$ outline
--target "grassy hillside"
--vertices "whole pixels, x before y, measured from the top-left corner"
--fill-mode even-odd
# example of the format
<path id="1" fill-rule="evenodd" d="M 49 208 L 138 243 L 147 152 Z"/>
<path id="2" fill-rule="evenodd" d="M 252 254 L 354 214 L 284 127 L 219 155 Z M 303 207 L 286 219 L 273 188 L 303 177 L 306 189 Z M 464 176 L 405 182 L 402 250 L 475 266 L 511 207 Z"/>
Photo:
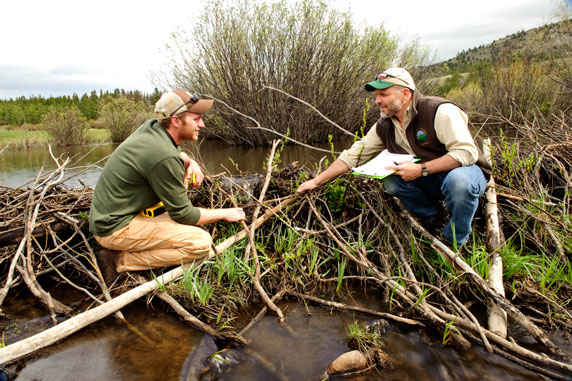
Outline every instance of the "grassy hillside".
<path id="1" fill-rule="evenodd" d="M 560 59 L 568 57 L 572 46 L 572 19 L 546 25 L 526 31 L 521 31 L 510 35 L 486 45 L 483 45 L 469 49 L 460 53 L 454 58 L 432 66 L 431 68 L 436 76 L 449 75 L 455 72 L 459 73 L 466 72 L 474 65 L 481 63 L 494 63 L 500 60 L 508 60 L 525 57 L 531 58 L 535 61 L 540 62 L 553 59 Z"/>

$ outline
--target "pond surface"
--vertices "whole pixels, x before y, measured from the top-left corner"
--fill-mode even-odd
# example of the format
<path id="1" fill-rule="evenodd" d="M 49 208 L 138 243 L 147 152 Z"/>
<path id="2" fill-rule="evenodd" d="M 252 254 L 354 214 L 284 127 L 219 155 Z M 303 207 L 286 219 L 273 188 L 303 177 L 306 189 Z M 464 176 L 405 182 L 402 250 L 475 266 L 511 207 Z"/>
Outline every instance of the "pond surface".
<path id="1" fill-rule="evenodd" d="M 250 148 L 238 146 L 230 146 L 219 141 L 203 140 L 200 144 L 186 143 L 182 148 L 187 152 L 192 153 L 195 158 L 200 159 L 207 172 L 212 175 L 227 171 L 231 174 L 236 174 L 240 171 L 254 173 L 265 172 L 265 167 L 271 147 L 260 147 Z M 28 150 L 17 150 L 5 151 L 0 154 L 0 185 L 11 187 L 18 187 L 33 181 L 42 167 L 44 172 L 58 168 L 47 147 L 35 147 Z M 73 187 L 81 187 L 79 180 L 88 186 L 94 187 L 106 157 L 111 154 L 117 146 L 116 144 L 101 144 L 72 147 L 53 148 L 52 153 L 62 163 L 67 157 L 71 158 L 67 168 L 74 167 L 74 169 L 65 171 L 65 177 L 76 175 L 66 183 Z M 331 162 L 331 155 L 326 152 L 322 152 L 296 145 L 287 145 L 280 156 L 282 166 L 298 160 L 303 165 L 319 161 L 322 157 L 327 156 Z M 341 151 L 351 145 L 351 139 L 342 143 L 336 144 L 337 150 Z M 329 149 L 328 144 L 319 144 L 318 148 Z M 151 148 L 148 154 L 152 154 Z"/>
<path id="2" fill-rule="evenodd" d="M 161 304 L 155 304 L 155 308 L 147 308 L 142 300 L 122 310 L 130 325 L 121 324 L 114 317 L 109 317 L 84 329 L 59 343 L 42 350 L 19 370 L 16 380 L 190 380 L 188 360 L 204 335 L 181 322 L 169 308 L 161 309 Z M 212 379 L 229 380 L 322 380 L 325 369 L 336 357 L 348 351 L 346 328 L 356 320 L 364 325 L 373 323 L 376 319 L 356 313 L 340 312 L 296 302 L 279 303 L 285 314 L 290 330 L 286 330 L 278 324 L 275 316 L 268 314 L 244 335 L 252 342 L 246 348 L 234 350 L 239 363 L 227 366 Z M 394 369 L 376 370 L 350 378 L 359 380 L 537 380 L 539 376 L 475 345 L 468 352 L 441 345 L 438 338 L 423 330 L 400 328 L 390 322 L 381 338 L 386 345 L 382 348 L 394 359 Z M 2 320 L 7 344 L 50 327 L 50 319 L 45 312 L 37 307 L 32 297 L 23 295 L 4 306 L 5 315 Z M 374 295 L 343 302 L 373 309 L 384 310 Z"/>

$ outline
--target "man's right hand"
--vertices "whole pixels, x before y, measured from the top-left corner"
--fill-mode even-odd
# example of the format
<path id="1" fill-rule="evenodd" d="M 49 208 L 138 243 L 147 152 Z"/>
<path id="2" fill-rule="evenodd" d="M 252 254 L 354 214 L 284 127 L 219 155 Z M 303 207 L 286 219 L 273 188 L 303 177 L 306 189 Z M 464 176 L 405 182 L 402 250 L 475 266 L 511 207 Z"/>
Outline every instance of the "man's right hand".
<path id="1" fill-rule="evenodd" d="M 303 183 L 299 186 L 296 192 L 300 193 L 311 190 L 317 187 L 322 184 L 324 184 L 348 171 L 350 168 L 347 164 L 338 158 L 323 172 L 314 178 Z"/>
<path id="2" fill-rule="evenodd" d="M 232 222 L 241 221 L 245 220 L 245 213 L 243 209 L 243 208 L 238 207 L 240 208 L 229 208 L 225 209 L 225 217 L 223 218 L 225 221 Z"/>
<path id="3" fill-rule="evenodd" d="M 311 179 L 301 184 L 298 188 L 296 192 L 299 193 L 305 192 L 313 189 L 317 187 L 318 186 L 316 183 L 315 179 Z"/>

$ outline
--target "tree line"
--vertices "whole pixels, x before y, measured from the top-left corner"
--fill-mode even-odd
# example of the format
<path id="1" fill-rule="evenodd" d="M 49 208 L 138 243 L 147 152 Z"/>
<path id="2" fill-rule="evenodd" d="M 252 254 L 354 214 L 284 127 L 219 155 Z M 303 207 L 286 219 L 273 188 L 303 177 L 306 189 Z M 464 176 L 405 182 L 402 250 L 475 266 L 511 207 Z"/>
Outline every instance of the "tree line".
<path id="1" fill-rule="evenodd" d="M 123 89 L 116 89 L 112 91 L 94 90 L 81 96 L 75 93 L 71 96 L 45 97 L 40 96 L 24 97 L 19 97 L 15 99 L 4 100 L 0 100 L 0 125 L 5 125 L 20 126 L 24 124 L 39 124 L 50 110 L 60 111 L 64 109 L 77 108 L 83 117 L 88 120 L 94 120 L 98 118 L 99 114 L 99 105 L 103 99 L 114 99 L 125 98 L 135 102 L 144 104 L 148 108 L 156 102 L 160 97 L 162 92 L 156 87 L 153 92 L 149 94 L 136 90 L 127 91 Z"/>

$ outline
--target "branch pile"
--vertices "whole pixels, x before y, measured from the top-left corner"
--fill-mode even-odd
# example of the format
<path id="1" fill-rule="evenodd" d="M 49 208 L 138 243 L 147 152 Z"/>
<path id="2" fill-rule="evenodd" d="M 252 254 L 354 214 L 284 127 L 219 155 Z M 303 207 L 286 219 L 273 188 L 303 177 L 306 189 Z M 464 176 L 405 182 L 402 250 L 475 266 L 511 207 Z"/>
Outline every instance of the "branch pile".
<path id="1" fill-rule="evenodd" d="M 216 331 L 226 332 L 235 316 L 263 304 L 288 325 L 276 302 L 287 295 L 314 303 L 329 304 L 325 300 L 343 291 L 348 283 L 378 290 L 387 307 L 387 311 L 359 311 L 390 319 L 397 324 L 430 326 L 445 343 L 465 347 L 477 344 L 548 377 L 559 379 L 572 372 L 571 358 L 550 340 L 548 329 L 572 330 L 572 320 L 569 303 L 572 298 L 570 191 L 572 164 L 572 145 L 567 135 L 555 142 L 555 138 L 545 134 L 540 137 L 533 125 L 529 129 L 536 131 L 526 137 L 493 139 L 493 176 L 500 215 L 498 243 L 487 250 L 485 200 L 477 213 L 470 242 L 457 253 L 423 228 L 396 200 L 384 192 L 377 180 L 345 176 L 305 196 L 292 197 L 299 183 L 317 170 L 290 165 L 279 171 L 274 169 L 280 148 L 274 145 L 268 163 L 266 177 L 253 184 L 236 177 L 207 177 L 202 187 L 190 192 L 194 205 L 215 208 L 241 204 L 251 218 L 238 233 L 237 224 L 219 223 L 210 230 L 220 249 L 216 258 L 193 267 L 180 269 L 172 283 L 162 285 L 159 297 L 196 326 L 207 323 Z M 114 295 L 120 295 L 142 283 L 134 274 L 123 274 L 108 291 L 94 261 L 95 245 L 87 230 L 86 216 L 91 196 L 91 189 L 68 189 L 60 184 L 65 162 L 57 170 L 40 176 L 28 190 L 0 187 L 2 242 L 1 304 L 17 284 L 26 285 L 52 315 L 72 313 L 72 308 L 54 300 L 41 284 L 49 277 L 81 290 L 94 305 L 103 305 Z M 542 348 L 533 350 L 489 329 L 476 313 L 476 306 L 489 304 L 505 312 L 513 323 L 527 331 Z M 505 295 L 488 285 L 489 272 L 494 254 L 503 258 Z M 239 343 L 256 319 L 238 334 L 231 330 L 226 339 Z M 328 307 L 351 309 L 356 307 L 335 303 Z M 264 220 L 255 219 L 262 212 Z"/>

